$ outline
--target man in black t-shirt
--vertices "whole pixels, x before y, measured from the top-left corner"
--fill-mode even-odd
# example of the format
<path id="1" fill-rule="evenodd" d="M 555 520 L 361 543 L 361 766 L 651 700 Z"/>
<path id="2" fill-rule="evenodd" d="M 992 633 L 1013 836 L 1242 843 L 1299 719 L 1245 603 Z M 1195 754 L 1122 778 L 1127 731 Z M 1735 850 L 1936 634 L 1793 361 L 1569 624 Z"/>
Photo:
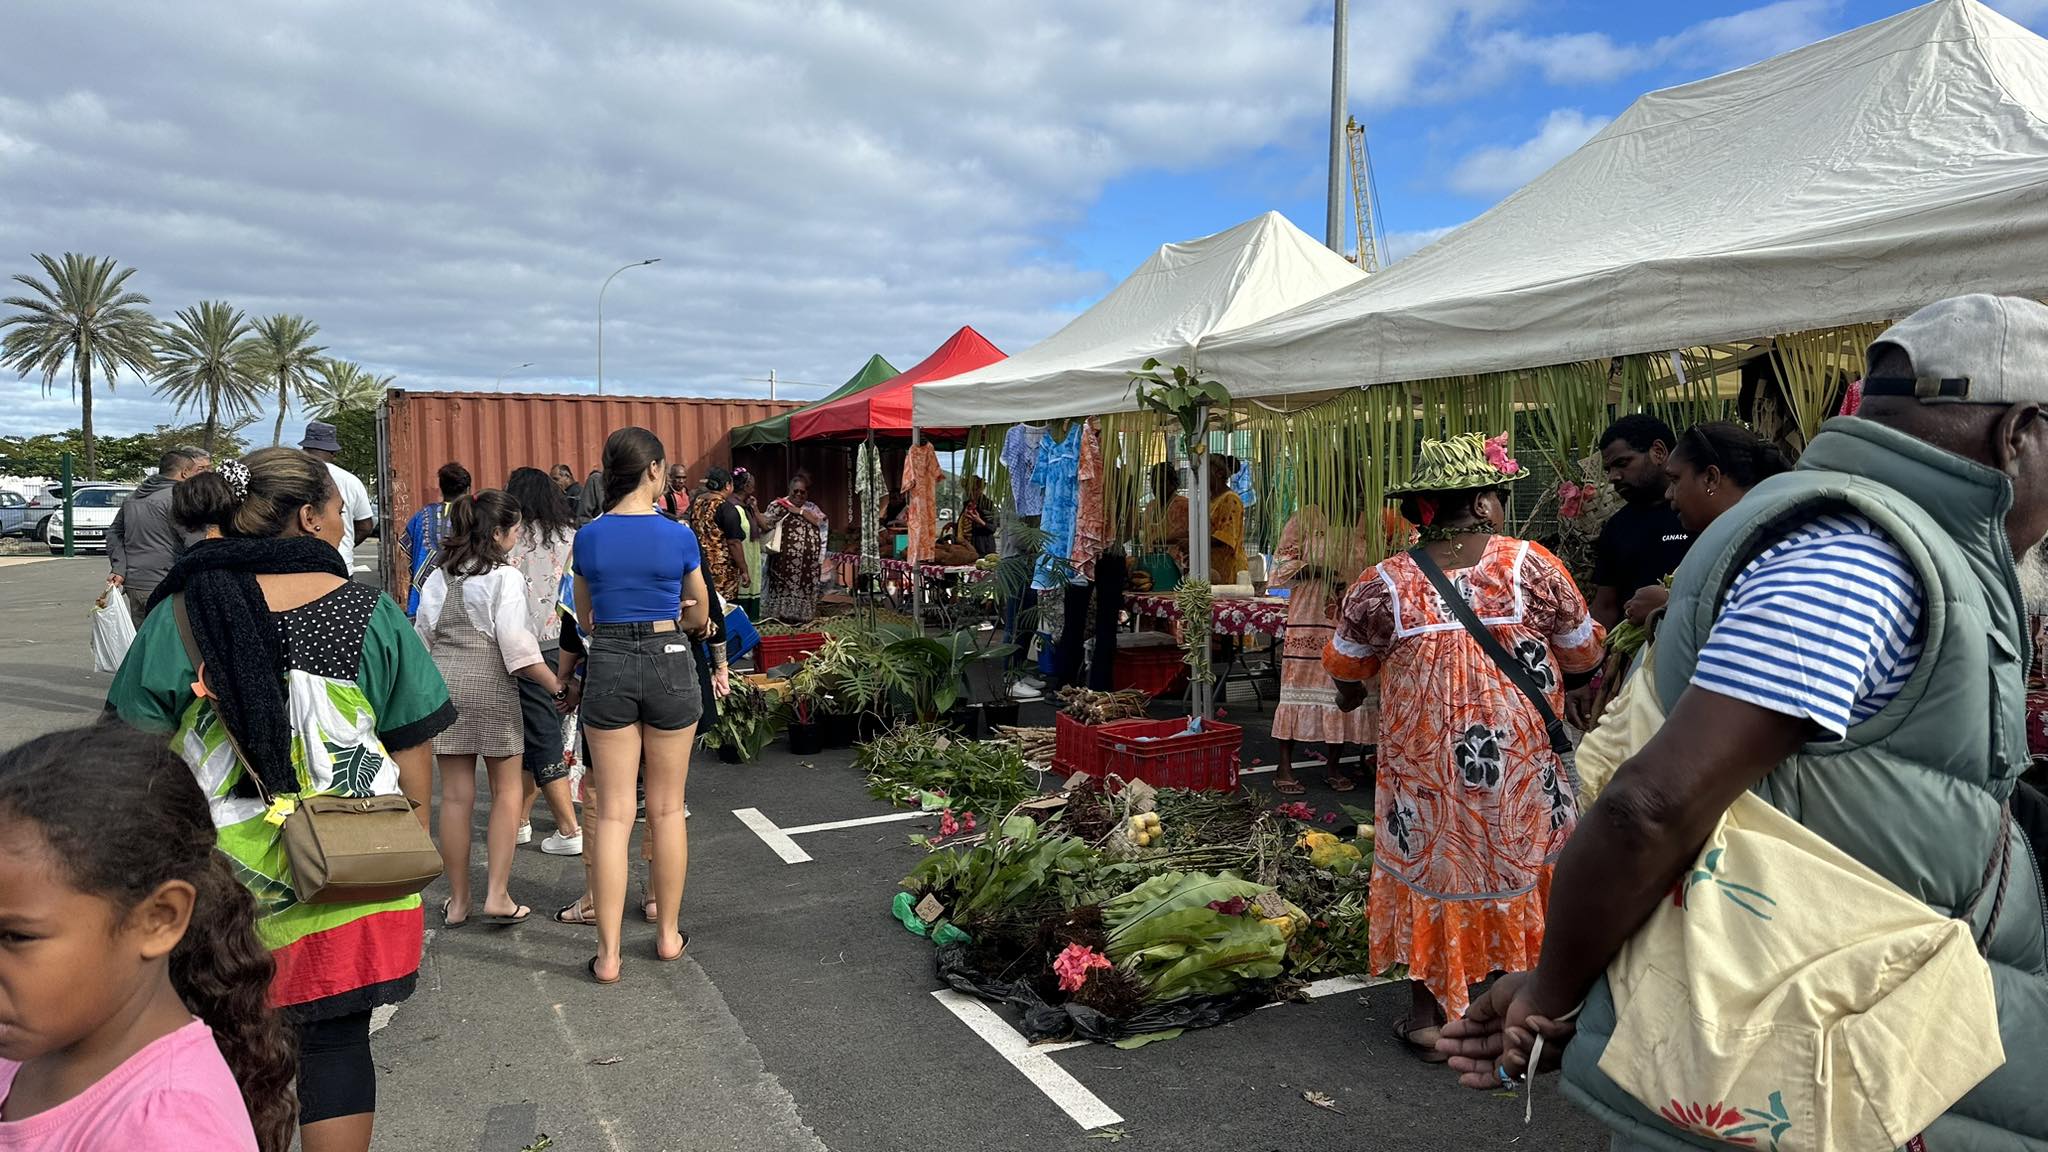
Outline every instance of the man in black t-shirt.
<path id="1" fill-rule="evenodd" d="M 1623 618 L 1624 606 L 1643 587 L 1661 583 L 1681 563 L 1692 540 L 1667 498 L 1666 459 L 1676 437 L 1666 423 L 1652 416 L 1639 414 L 1618 419 L 1602 434 L 1600 447 L 1608 479 L 1626 504 L 1607 521 L 1594 547 L 1592 616 L 1611 629 Z"/>

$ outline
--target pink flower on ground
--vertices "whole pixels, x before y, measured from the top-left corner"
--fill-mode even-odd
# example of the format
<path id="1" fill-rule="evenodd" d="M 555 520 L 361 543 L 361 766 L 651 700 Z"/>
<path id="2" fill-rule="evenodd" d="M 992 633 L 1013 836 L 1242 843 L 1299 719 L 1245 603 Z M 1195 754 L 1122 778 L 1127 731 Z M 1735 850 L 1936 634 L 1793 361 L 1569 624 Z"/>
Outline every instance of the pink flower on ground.
<path id="1" fill-rule="evenodd" d="M 1059 986 L 1065 992 L 1074 993 L 1085 985 L 1089 971 L 1113 967 L 1111 961 L 1105 956 L 1082 944 L 1075 943 L 1068 945 L 1053 963 L 1053 970 L 1059 978 Z"/>
<path id="2" fill-rule="evenodd" d="M 1227 916 L 1243 916 L 1249 904 L 1243 896 L 1237 896 L 1226 900 L 1212 901 L 1207 905 L 1210 909 Z"/>
<path id="3" fill-rule="evenodd" d="M 941 837 L 949 837 L 958 833 L 962 829 L 950 808 L 942 811 L 938 832 Z"/>
<path id="4" fill-rule="evenodd" d="M 964 828 L 969 831 L 974 831 L 976 828 L 976 816 L 971 811 L 965 815 L 964 824 Z"/>
<path id="5" fill-rule="evenodd" d="M 1338 822 L 1338 814 L 1334 812 L 1324 814 L 1323 822 L 1327 824 L 1333 825 Z"/>

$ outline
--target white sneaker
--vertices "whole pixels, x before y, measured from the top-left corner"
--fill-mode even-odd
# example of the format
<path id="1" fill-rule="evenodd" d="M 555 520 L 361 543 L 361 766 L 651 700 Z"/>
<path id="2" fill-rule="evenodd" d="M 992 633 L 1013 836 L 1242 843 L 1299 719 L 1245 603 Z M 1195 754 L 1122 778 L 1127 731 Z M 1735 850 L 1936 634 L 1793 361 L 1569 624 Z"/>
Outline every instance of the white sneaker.
<path id="1" fill-rule="evenodd" d="M 532 838 L 532 827 L 530 823 L 521 823 L 516 834 L 516 844 L 523 845 L 530 843 Z"/>
<path id="2" fill-rule="evenodd" d="M 1043 692 L 1020 680 L 1010 688 L 1009 694 L 1012 699 L 1019 701 L 1028 701 L 1037 700 L 1043 698 Z"/>
<path id="3" fill-rule="evenodd" d="M 564 836 L 558 833 L 548 835 L 542 840 L 541 849 L 546 854 L 571 856 L 583 854 L 583 837 L 580 832 L 574 836 Z"/>

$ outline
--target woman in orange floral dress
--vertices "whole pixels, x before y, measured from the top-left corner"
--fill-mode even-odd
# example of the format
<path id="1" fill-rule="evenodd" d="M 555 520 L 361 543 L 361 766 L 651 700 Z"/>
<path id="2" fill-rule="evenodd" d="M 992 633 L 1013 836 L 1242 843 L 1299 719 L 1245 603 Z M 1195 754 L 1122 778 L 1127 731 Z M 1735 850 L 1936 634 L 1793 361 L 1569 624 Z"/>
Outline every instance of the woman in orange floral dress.
<path id="1" fill-rule="evenodd" d="M 1340 703 L 1355 707 L 1375 680 L 1380 694 L 1374 871 L 1370 902 L 1372 967 L 1381 973 L 1402 969 L 1411 979 L 1412 1009 L 1396 1032 L 1430 1060 L 1442 1020 L 1466 1011 L 1471 987 L 1496 972 L 1526 970 L 1538 957 L 1555 858 L 1577 823 L 1575 786 L 1551 745 L 1541 715 L 1447 609 L 1411 553 L 1400 553 L 1365 573 L 1346 594 L 1324 662 L 1339 687 Z M 1522 471 L 1505 453 L 1505 439 L 1473 435 L 1425 443 L 1415 478 L 1397 492 L 1427 551 L 1506 651 L 1543 688 L 1553 714 L 1562 715 L 1566 679 L 1590 675 L 1602 659 L 1604 634 L 1563 564 L 1541 546 L 1498 534 L 1505 520 L 1504 487 Z"/>

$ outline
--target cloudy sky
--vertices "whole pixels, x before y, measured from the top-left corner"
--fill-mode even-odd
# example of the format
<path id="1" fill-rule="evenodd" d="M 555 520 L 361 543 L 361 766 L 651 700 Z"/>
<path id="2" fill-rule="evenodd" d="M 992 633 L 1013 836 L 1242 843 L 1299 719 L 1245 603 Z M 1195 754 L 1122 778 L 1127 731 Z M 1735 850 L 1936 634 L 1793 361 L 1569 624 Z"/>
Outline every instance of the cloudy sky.
<path id="1" fill-rule="evenodd" d="M 771 368 L 803 399 L 843 382 L 874 351 L 907 368 L 963 323 L 1015 351 L 1054 331 L 1162 243 L 1208 234 L 1275 207 L 1320 236 L 1328 107 L 1329 0 L 1032 0 L 622 0 L 586 5 L 441 0 L 437 3 L 17 0 L 0 75 L 0 274 L 30 270 L 29 253 L 73 250 L 118 258 L 161 316 L 205 298 L 310 317 L 328 348 L 415 388 L 593 388 L 597 286 L 620 263 L 660 257 L 617 278 L 605 300 L 608 392 L 762 395 Z M 1642 92 L 1740 66 L 1909 7 L 1900 0 L 1782 0 L 1762 6 L 1583 0 L 1353 0 L 1351 109 L 1369 128 L 1390 245 L 1399 256 L 1471 218 L 1578 146 Z M 0 374 L 0 433 L 48 431 L 76 424 L 74 401 Z M 101 431 L 142 431 L 171 413 L 130 380 L 95 406 Z M 2048 0 L 2006 0 L 1998 7 L 2048 28 Z"/>

